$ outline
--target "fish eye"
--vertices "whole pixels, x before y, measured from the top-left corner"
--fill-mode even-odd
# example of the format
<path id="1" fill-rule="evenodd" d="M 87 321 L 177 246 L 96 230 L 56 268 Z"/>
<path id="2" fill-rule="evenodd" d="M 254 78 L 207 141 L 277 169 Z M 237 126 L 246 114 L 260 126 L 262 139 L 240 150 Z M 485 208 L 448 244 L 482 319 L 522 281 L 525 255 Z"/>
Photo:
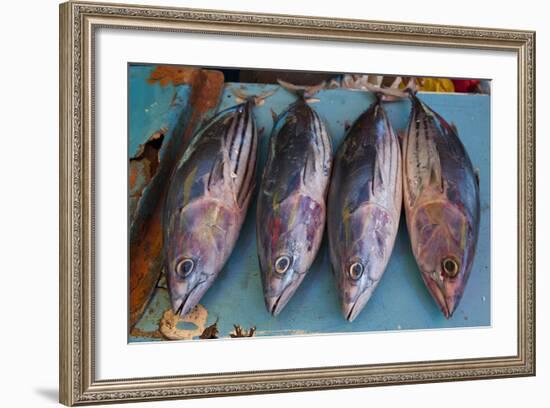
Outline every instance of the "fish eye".
<path id="1" fill-rule="evenodd" d="M 452 278 L 456 277 L 458 275 L 459 269 L 459 264 L 457 260 L 451 257 L 447 257 L 442 260 L 441 266 L 443 271 L 447 277 Z"/>
<path id="2" fill-rule="evenodd" d="M 193 271 L 194 267 L 194 262 L 193 260 L 189 258 L 185 258 L 178 263 L 176 267 L 176 272 L 178 276 L 183 278 L 187 276 Z"/>
<path id="3" fill-rule="evenodd" d="M 284 255 L 279 257 L 278 257 L 275 262 L 275 270 L 278 274 L 282 274 L 286 272 L 290 266 L 291 264 L 291 258 L 288 256 Z"/>
<path id="4" fill-rule="evenodd" d="M 358 280 L 362 276 L 364 269 L 363 265 L 359 262 L 355 262 L 350 265 L 350 266 L 348 270 L 349 277 L 354 280 Z"/>

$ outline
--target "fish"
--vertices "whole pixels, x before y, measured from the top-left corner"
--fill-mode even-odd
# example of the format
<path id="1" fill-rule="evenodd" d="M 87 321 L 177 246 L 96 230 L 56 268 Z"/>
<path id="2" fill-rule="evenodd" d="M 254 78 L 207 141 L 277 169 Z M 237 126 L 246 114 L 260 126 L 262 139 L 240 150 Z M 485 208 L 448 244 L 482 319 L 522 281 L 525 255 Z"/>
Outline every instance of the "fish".
<path id="1" fill-rule="evenodd" d="M 377 287 L 385 271 L 392 253 L 398 229 L 402 205 L 402 185 L 401 154 L 399 140 L 393 129 L 382 103 L 383 97 L 377 94 L 377 100 L 359 116 L 348 130 L 335 156 L 332 176 L 329 190 L 327 223 L 330 259 L 336 280 L 342 314 L 347 321 L 353 322 L 364 308 Z"/>
<path id="2" fill-rule="evenodd" d="M 456 127 L 448 122 L 419 98 L 415 92 L 409 92 L 412 107 L 407 129 L 403 136 L 403 169 L 404 211 L 413 254 L 426 287 L 446 318 L 451 318 L 459 303 L 467 283 L 471 270 L 478 238 L 480 218 L 480 192 L 478 175 L 464 146 L 460 140 Z"/>
<path id="3" fill-rule="evenodd" d="M 256 232 L 258 256 L 266 309 L 274 316 L 278 316 L 297 290 L 311 266 L 321 245 L 326 219 L 326 199 L 332 164 L 332 142 L 321 117 L 308 103 L 309 97 L 321 87 L 302 88 L 279 81 L 282 87 L 298 95 L 298 99 L 276 119 L 270 138 L 267 161 L 263 171 L 258 195 Z"/>
<path id="4" fill-rule="evenodd" d="M 163 217 L 164 267 L 171 304 L 174 313 L 184 317 L 196 305 L 211 286 L 233 251 L 246 215 L 255 187 L 257 167 L 258 134 L 252 109 L 273 92 L 256 97 L 238 98 L 241 103 L 220 112 L 201 127 L 193 137 L 172 174 L 164 206 Z"/>

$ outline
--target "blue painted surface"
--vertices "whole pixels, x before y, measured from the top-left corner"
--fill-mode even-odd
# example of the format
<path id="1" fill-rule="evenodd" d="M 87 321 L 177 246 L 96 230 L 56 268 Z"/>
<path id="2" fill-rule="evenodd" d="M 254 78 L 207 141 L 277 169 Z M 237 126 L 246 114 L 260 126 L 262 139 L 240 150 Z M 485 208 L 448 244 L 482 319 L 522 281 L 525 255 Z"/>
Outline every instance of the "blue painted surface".
<path id="1" fill-rule="evenodd" d="M 454 122 L 475 167 L 479 169 L 481 198 L 481 221 L 478 246 L 470 279 L 461 302 L 452 318 L 446 321 L 425 287 L 412 254 L 403 215 L 394 250 L 387 269 L 376 291 L 365 308 L 353 323 L 347 322 L 341 315 L 328 255 L 326 237 L 313 266 L 296 293 L 279 316 L 273 318 L 265 309 L 255 242 L 255 201 L 251 206 L 234 252 L 214 284 L 200 302 L 208 311 L 207 326 L 218 320 L 219 337 L 228 337 L 235 323 L 245 328 L 256 326 L 258 336 L 296 334 L 358 332 L 388 330 L 423 329 L 487 326 L 490 322 L 490 97 L 482 95 L 454 95 L 420 93 L 419 97 L 450 122 Z M 321 101 L 311 104 L 324 120 L 331 135 L 335 152 L 343 138 L 346 129 L 369 105 L 375 98 L 369 93 L 337 89 L 320 91 L 316 96 Z M 285 110 L 294 100 L 293 94 L 281 89 L 254 110 L 261 137 L 260 175 L 265 161 L 269 137 L 273 123 L 271 110 L 278 114 Z M 137 328 L 150 332 L 156 330 L 163 312 L 169 307 L 167 289 L 159 288 Z M 411 104 L 407 101 L 387 103 L 386 107 L 395 130 L 405 129 Z M 238 87 L 248 94 L 259 94 L 274 85 L 257 85 L 227 84 L 219 109 L 224 109 L 236 103 L 231 87 Z M 159 339 L 132 337 L 130 341 L 150 341 Z M 151 99 L 143 103 L 152 104 L 155 99 Z"/>
<path id="2" fill-rule="evenodd" d="M 152 134 L 163 128 L 173 130 L 182 112 L 186 108 L 191 95 L 191 86 L 183 84 L 176 86 L 170 83 L 162 87 L 159 82 L 151 84 L 146 81 L 157 66 L 149 65 L 132 65 L 128 70 L 128 84 L 129 88 L 128 115 L 129 140 L 128 149 L 129 157 L 134 157 L 137 153 L 141 144 L 145 143 Z M 170 133 L 167 138 L 171 137 Z"/>

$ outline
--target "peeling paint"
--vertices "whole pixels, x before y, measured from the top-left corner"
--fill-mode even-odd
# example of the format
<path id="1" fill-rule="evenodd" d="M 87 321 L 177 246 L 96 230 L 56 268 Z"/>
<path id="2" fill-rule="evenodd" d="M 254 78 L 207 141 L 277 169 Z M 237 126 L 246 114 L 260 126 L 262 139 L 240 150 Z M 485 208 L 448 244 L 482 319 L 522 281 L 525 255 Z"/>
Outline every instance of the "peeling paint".
<path id="1" fill-rule="evenodd" d="M 165 337 L 170 340 L 190 340 L 200 335 L 205 331 L 208 312 L 205 307 L 198 303 L 186 316 L 175 315 L 171 308 L 166 310 L 163 315 L 159 324 L 159 332 Z M 177 327 L 179 322 L 191 323 L 197 327 L 193 329 L 180 329 Z"/>
<path id="2" fill-rule="evenodd" d="M 130 158 L 129 167 L 129 216 L 133 218 L 139 201 L 144 190 L 150 182 L 152 178 L 156 175 L 160 161 L 159 152 L 161 148 L 167 128 L 162 128 L 149 137 L 147 141 L 139 147 L 138 153 L 134 157 Z"/>
<path id="3" fill-rule="evenodd" d="M 190 67 L 175 66 L 159 65 L 151 74 L 148 80 L 150 84 L 158 83 L 162 86 L 166 86 L 171 83 L 175 86 L 186 84 L 194 84 L 201 91 L 192 93 L 191 98 L 191 105 L 196 108 L 199 114 L 203 114 L 209 110 L 216 108 L 219 99 L 204 97 L 214 94 L 221 94 L 221 88 L 224 82 L 223 74 L 219 71 L 202 69 Z"/>

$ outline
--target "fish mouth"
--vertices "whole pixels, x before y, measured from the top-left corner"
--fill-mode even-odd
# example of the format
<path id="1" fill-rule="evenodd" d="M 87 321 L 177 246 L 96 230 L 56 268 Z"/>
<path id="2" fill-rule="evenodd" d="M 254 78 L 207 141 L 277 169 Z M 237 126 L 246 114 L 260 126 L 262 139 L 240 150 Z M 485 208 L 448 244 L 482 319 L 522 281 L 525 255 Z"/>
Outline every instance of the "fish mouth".
<path id="1" fill-rule="evenodd" d="M 349 323 L 353 322 L 363 309 L 371 295 L 366 296 L 366 300 L 359 298 L 355 301 L 351 303 L 347 303 L 343 305 L 343 314 L 345 318 Z"/>
<path id="2" fill-rule="evenodd" d="M 288 285 L 279 296 L 271 297 L 265 297 L 266 305 L 269 312 L 273 317 L 278 316 L 290 299 L 294 291 L 290 285 Z"/>
<path id="3" fill-rule="evenodd" d="M 279 308 L 279 303 L 281 299 L 281 296 L 279 296 L 271 307 L 270 312 L 274 317 L 278 315 L 282 309 L 283 308 Z"/>
<path id="4" fill-rule="evenodd" d="M 353 322 L 358 315 L 359 315 L 366 305 L 370 299 L 374 291 L 377 286 L 377 282 L 367 288 L 361 293 L 356 297 L 354 301 L 348 303 L 344 302 L 342 304 L 342 310 L 344 318 L 349 322 Z"/>
<path id="5" fill-rule="evenodd" d="M 428 288 L 437 304 L 442 312 L 444 316 L 447 320 L 451 318 L 456 310 L 458 303 L 458 297 L 454 296 L 446 296 L 443 290 L 438 285 L 431 281 L 428 287 Z"/>
<path id="6" fill-rule="evenodd" d="M 349 310 L 345 316 L 346 320 L 349 322 L 353 322 L 359 313 L 358 308 L 356 308 L 357 303 L 355 302 L 349 305 L 351 306 L 349 309 Z"/>
<path id="7" fill-rule="evenodd" d="M 454 297 L 444 297 L 444 307 L 441 307 L 441 308 L 446 319 L 450 319 L 455 311 L 458 303 Z"/>
<path id="8" fill-rule="evenodd" d="M 175 315 L 182 317 L 189 313 L 191 309 L 197 305 L 200 298 L 195 299 L 191 296 L 195 294 L 206 281 L 200 281 L 189 291 L 182 297 L 180 297 L 181 301 L 178 305 L 178 300 L 175 301 L 172 308 Z"/>

